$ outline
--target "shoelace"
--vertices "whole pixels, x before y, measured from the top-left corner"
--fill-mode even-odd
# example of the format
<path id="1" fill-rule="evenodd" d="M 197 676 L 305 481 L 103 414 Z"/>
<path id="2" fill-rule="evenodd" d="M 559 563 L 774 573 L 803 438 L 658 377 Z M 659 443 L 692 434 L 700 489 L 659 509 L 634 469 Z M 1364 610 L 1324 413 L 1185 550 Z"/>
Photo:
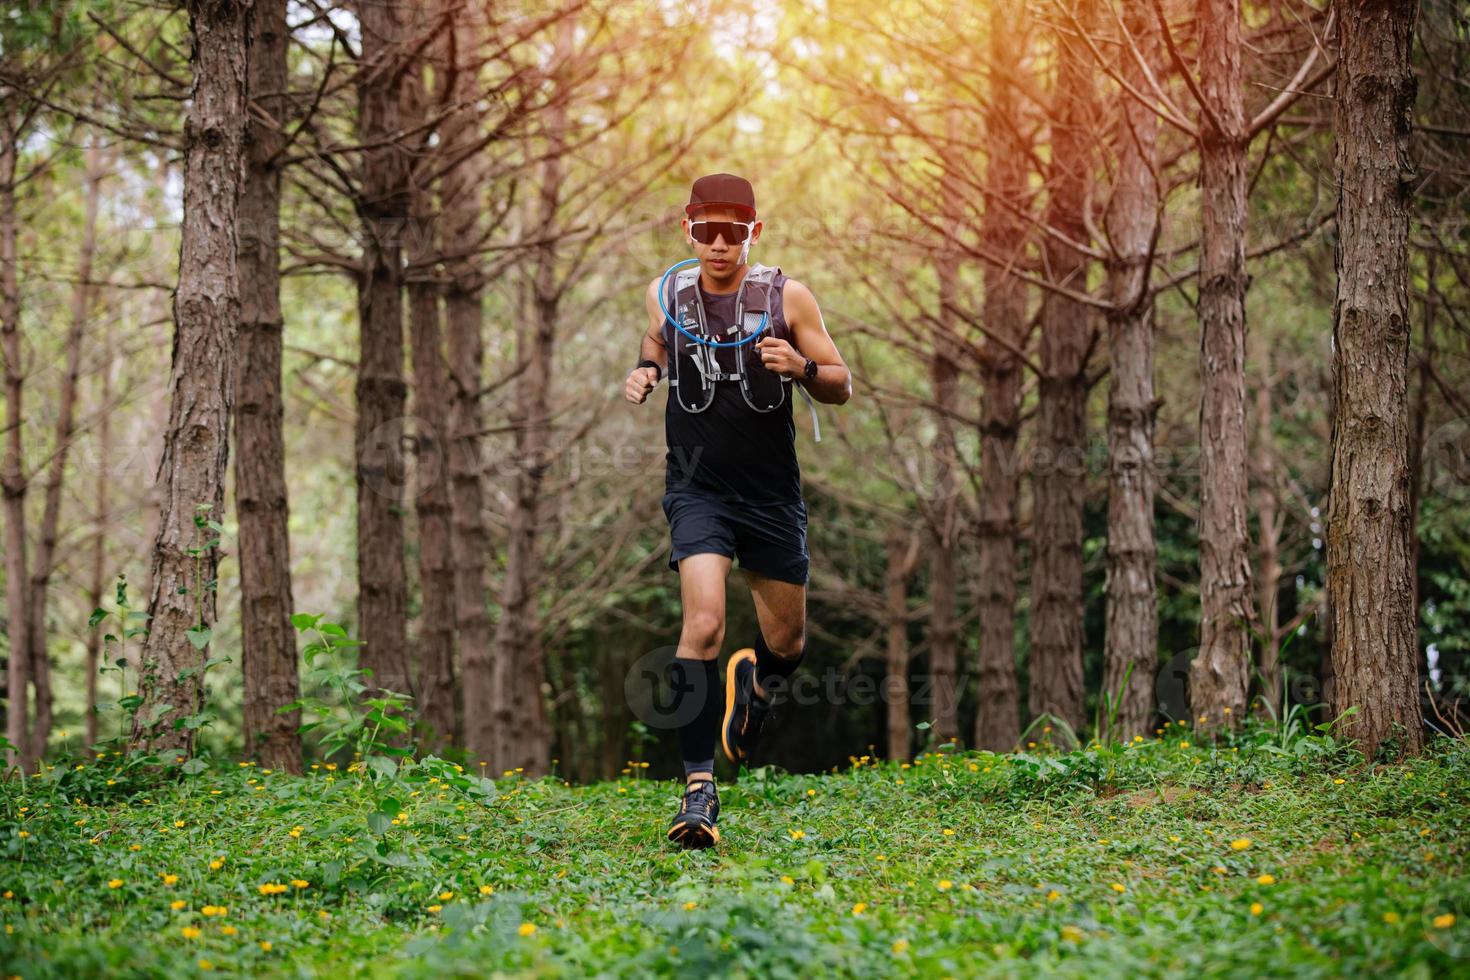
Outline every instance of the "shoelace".
<path id="1" fill-rule="evenodd" d="M 684 812 L 695 812 L 706 818 L 710 818 L 715 796 L 713 789 L 708 783 L 702 783 L 693 788 L 687 789 L 683 801 Z"/>

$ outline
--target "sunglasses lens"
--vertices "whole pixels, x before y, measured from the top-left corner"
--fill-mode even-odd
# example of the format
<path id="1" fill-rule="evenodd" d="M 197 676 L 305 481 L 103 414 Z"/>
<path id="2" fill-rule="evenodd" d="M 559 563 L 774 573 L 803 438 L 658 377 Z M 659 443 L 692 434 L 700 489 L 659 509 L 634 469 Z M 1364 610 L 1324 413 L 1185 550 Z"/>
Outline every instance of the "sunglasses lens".
<path id="1" fill-rule="evenodd" d="M 718 237 L 722 237 L 726 243 L 731 245 L 743 243 L 748 236 L 749 228 L 744 224 L 729 222 L 696 221 L 690 224 L 690 235 L 697 242 L 703 244 L 712 244 Z"/>

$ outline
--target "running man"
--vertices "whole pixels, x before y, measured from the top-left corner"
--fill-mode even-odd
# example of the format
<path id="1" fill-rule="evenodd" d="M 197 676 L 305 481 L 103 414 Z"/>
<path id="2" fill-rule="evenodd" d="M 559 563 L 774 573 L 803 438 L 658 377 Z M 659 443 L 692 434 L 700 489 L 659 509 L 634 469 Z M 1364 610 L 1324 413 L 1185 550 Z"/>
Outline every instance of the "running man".
<path id="1" fill-rule="evenodd" d="M 641 362 L 626 378 L 626 399 L 640 405 L 663 377 L 671 379 L 665 419 L 667 445 L 664 508 L 673 541 L 669 564 L 680 576 L 683 622 L 671 680 L 692 695 L 699 710 L 677 730 L 687 779 L 684 795 L 666 836 L 688 848 L 717 844 L 719 804 L 713 769 L 716 737 L 728 758 L 737 765 L 752 759 L 775 692 L 800 664 L 806 649 L 807 518 L 796 451 L 792 407 L 798 384 L 816 401 L 840 405 L 851 398 L 851 375 L 825 327 L 811 290 L 778 270 L 746 262 L 762 231 L 751 183 L 729 173 L 696 179 L 681 225 L 699 266 L 676 276 L 650 282 L 646 295 L 648 326 L 641 343 Z M 722 686 L 716 664 L 725 634 L 725 585 L 736 557 L 753 595 L 760 630 L 754 644 L 731 655 Z M 665 318 L 665 308 L 682 324 L 679 331 Z M 718 342 L 718 347 L 690 340 L 689 334 Z"/>

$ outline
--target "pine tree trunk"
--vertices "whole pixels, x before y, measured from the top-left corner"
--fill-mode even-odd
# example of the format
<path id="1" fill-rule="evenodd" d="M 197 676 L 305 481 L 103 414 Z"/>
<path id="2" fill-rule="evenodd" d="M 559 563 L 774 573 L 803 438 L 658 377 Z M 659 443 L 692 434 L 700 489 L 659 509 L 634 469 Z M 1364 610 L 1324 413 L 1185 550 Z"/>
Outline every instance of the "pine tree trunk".
<path id="1" fill-rule="evenodd" d="M 482 194 L 484 190 L 482 152 L 465 154 L 477 137 L 475 72 L 468 70 L 484 29 L 475 4 L 458 6 L 453 14 L 454 50 L 463 62 L 454 73 L 453 103 L 467 107 L 445 121 L 443 139 L 445 159 L 460 159 L 440 180 L 441 229 L 447 285 L 445 289 L 445 317 L 450 381 L 447 460 L 453 533 L 451 538 L 462 716 L 463 743 L 471 761 L 493 761 L 495 755 L 492 638 L 487 602 L 489 594 L 487 565 L 491 547 L 484 516 L 480 390 L 483 383 L 483 277 L 477 253 L 482 232 Z"/>
<path id="2" fill-rule="evenodd" d="M 932 335 L 932 352 L 929 368 L 934 411 L 935 436 L 933 442 L 935 476 L 931 498 L 924 503 L 930 548 L 930 573 L 929 662 L 933 695 L 930 736 L 939 744 L 958 738 L 958 628 L 956 606 L 956 551 L 959 545 L 958 456 L 952 414 L 956 408 L 959 352 L 956 334 L 957 272 L 958 253 L 947 248 L 936 257 L 939 313 Z M 946 214 L 952 219 L 961 191 L 953 170 L 947 166 L 941 186 Z M 959 135 L 953 112 L 948 119 L 951 137 Z"/>
<path id="3" fill-rule="evenodd" d="M 190 753 L 195 729 L 185 726 L 186 716 L 202 711 L 205 649 L 191 642 L 190 630 L 213 628 L 218 547 L 202 547 L 216 534 L 196 526 L 196 516 L 219 522 L 223 517 L 230 417 L 234 400 L 235 359 L 240 317 L 236 257 L 236 227 L 246 112 L 247 4 L 230 0 L 193 0 L 188 4 L 193 40 L 194 89 L 185 126 L 182 242 L 174 307 L 175 332 L 170 385 L 169 413 L 159 471 L 163 494 L 158 532 L 153 546 L 148 631 L 142 658 L 141 699 L 130 737 L 131 747 Z"/>
<path id="4" fill-rule="evenodd" d="M 74 437 L 77 391 L 81 366 L 82 345 L 97 290 L 92 283 L 101 182 L 105 175 L 95 135 L 85 150 L 85 196 L 82 235 L 71 298 L 70 323 L 65 340 L 65 365 L 60 386 L 54 432 L 54 447 L 43 488 L 43 509 L 37 548 L 31 571 L 29 616 L 32 626 L 30 638 L 31 675 L 35 693 L 35 711 L 31 732 L 33 758 L 43 758 L 53 723 L 53 700 L 46 620 L 48 594 L 60 532 L 61 504 L 67 464 Z"/>
<path id="5" fill-rule="evenodd" d="M 981 425 L 981 493 L 977 528 L 978 550 L 975 584 L 979 622 L 975 748 L 1002 751 L 1012 750 L 1019 736 L 1019 700 L 1014 651 L 1016 567 L 1017 445 L 1020 423 L 1020 363 L 1007 345 L 1018 347 L 1025 341 L 1025 295 L 1020 280 L 988 264 L 985 273 L 984 320 L 989 332 L 1005 342 L 988 335 L 983 346 Z M 1011 210 L 1020 207 L 1027 187 L 1023 158 L 1009 127 L 1019 118 L 1019 100 L 1009 81 L 1019 71 L 1024 40 L 1006 4 L 995 4 L 991 16 L 991 61 L 996 67 L 986 125 L 992 150 L 987 166 L 988 203 L 985 216 L 984 240 L 991 254 L 1004 260 L 1019 256 L 1024 247 L 1024 229 Z M 994 203 L 996 197 L 1012 207 Z"/>
<path id="6" fill-rule="evenodd" d="M 1110 378 L 1107 409 L 1109 465 L 1108 529 L 1102 723 L 1098 738 L 1126 741 L 1148 732 L 1153 714 L 1158 642 L 1156 574 L 1154 435 L 1157 406 L 1154 383 L 1153 293 L 1150 285 L 1153 241 L 1159 216 L 1159 190 L 1154 178 L 1158 132 L 1157 115 L 1135 99 L 1124 97 L 1117 100 L 1114 136 L 1117 174 L 1106 222 L 1114 250 L 1108 263 Z M 1125 22 L 1147 64 L 1157 64 L 1157 35 L 1144 4 L 1133 4 L 1125 10 Z M 1142 70 L 1130 59 L 1125 60 L 1125 77 L 1135 84 L 1143 84 Z"/>
<path id="7" fill-rule="evenodd" d="M 1091 326 L 1087 306 L 1049 290 L 1043 297 L 1037 447 L 1033 469 L 1035 501 L 1034 513 L 1029 708 L 1032 718 L 1045 714 L 1065 720 L 1076 731 L 1082 725 L 1084 706 L 1083 674 L 1082 513 L 1086 480 L 1085 411 L 1087 384 L 1085 373 Z M 1085 242 L 1088 235 L 1083 219 L 1092 167 L 1089 126 L 1092 120 L 1092 98 L 1085 49 L 1059 32 L 1056 37 L 1058 65 L 1051 110 L 1052 155 L 1048 184 L 1047 224 L 1074 242 Z M 1044 248 L 1050 281 L 1075 292 L 1087 292 L 1086 257 L 1068 244 L 1048 234 Z M 1091 21 L 1085 2 L 1078 5 L 1077 18 L 1086 26 Z"/>
<path id="8" fill-rule="evenodd" d="M 1334 119 L 1338 186 L 1338 279 L 1333 336 L 1335 396 L 1332 473 L 1327 540 L 1327 588 L 1335 611 L 1331 651 L 1335 688 L 1332 701 L 1334 716 L 1356 706 L 1339 730 L 1371 760 L 1387 741 L 1401 754 L 1416 754 L 1422 747 L 1411 534 L 1407 372 L 1410 341 L 1407 250 L 1409 207 L 1414 168 L 1410 153 L 1411 118 L 1417 85 L 1409 61 L 1417 4 L 1342 0 L 1336 5 L 1341 33 Z"/>
<path id="9" fill-rule="evenodd" d="M 105 586 L 105 563 L 107 534 L 110 522 L 109 473 L 112 457 L 112 430 L 111 423 L 112 375 L 115 358 L 112 317 L 103 317 L 101 327 L 103 340 L 101 365 L 99 376 L 96 482 L 95 486 L 96 514 L 88 595 L 91 609 L 100 608 Z M 91 747 L 97 742 L 99 733 L 98 702 L 98 680 L 105 625 L 101 623 L 88 630 L 85 659 L 86 679 L 85 745 Z"/>
<path id="10" fill-rule="evenodd" d="M 364 146 L 359 180 L 364 244 L 358 276 L 360 348 L 356 390 L 357 416 L 355 433 L 359 607 L 360 664 L 372 671 L 371 688 L 414 694 L 407 644 L 407 588 L 404 553 L 404 484 L 406 476 L 403 447 L 406 388 L 404 370 L 402 238 L 409 207 L 409 158 L 399 141 L 404 33 L 402 20 L 409 15 L 402 5 L 358 0 L 362 45 L 358 82 L 358 138 Z"/>
<path id="11" fill-rule="evenodd" d="M 1248 283 L 1245 256 L 1246 221 L 1246 135 L 1241 83 L 1240 0 L 1197 0 L 1197 18 L 1200 37 L 1200 87 L 1207 107 L 1200 117 L 1201 242 L 1198 309 L 1201 332 L 1200 485 L 1201 645 L 1189 673 L 1189 698 L 1196 725 L 1208 729 L 1234 726 L 1243 715 L 1249 683 L 1250 627 L 1253 618 L 1247 522 L 1247 455 L 1244 360 L 1246 336 L 1245 300 Z"/>
<path id="12" fill-rule="evenodd" d="M 889 530 L 886 547 L 884 602 L 886 627 L 885 678 L 882 689 L 886 715 L 886 758 L 892 760 L 907 760 L 911 755 L 912 721 L 910 711 L 908 620 L 907 589 L 919 555 L 920 536 L 898 526 Z"/>
<path id="13" fill-rule="evenodd" d="M 239 523 L 243 696 L 244 753 L 266 766 L 293 773 L 301 773 L 300 712 L 276 713 L 300 697 L 288 532 L 289 504 L 285 475 L 282 378 L 283 315 L 280 306 L 279 246 L 281 173 L 277 159 L 290 110 L 288 100 L 286 0 L 254 0 L 249 85 L 254 108 L 246 128 L 246 175 L 240 203 L 240 256 L 241 320 L 237 385 L 235 491 Z"/>
<path id="14" fill-rule="evenodd" d="M 412 188 L 407 261 L 410 269 L 408 285 L 417 465 L 415 506 L 418 524 L 421 611 L 416 641 L 418 675 L 417 740 L 421 752 L 443 755 L 454 740 L 454 649 L 455 573 L 451 557 L 451 507 L 448 481 L 444 472 L 450 389 L 444 352 L 438 287 L 433 269 L 439 255 L 432 188 L 415 179 Z M 424 81 L 424 66 L 416 64 L 406 77 L 405 112 L 408 118 L 427 118 L 432 111 L 438 94 Z M 417 170 L 425 173 L 438 159 L 432 155 Z M 435 71 L 434 87 L 442 87 L 442 75 Z"/>
<path id="15" fill-rule="evenodd" d="M 20 334 L 20 306 L 17 267 L 17 221 L 15 196 L 18 156 L 14 96 L 13 90 L 0 99 L 0 123 L 6 130 L 0 134 L 0 336 L 5 362 L 6 412 L 5 452 L 0 462 L 0 486 L 3 490 L 6 531 L 5 566 L 6 570 L 9 653 L 7 664 L 7 738 L 13 747 L 7 751 L 6 766 L 19 766 L 28 773 L 34 765 L 29 735 L 30 629 L 25 501 L 28 488 L 23 464 L 24 372 Z"/>

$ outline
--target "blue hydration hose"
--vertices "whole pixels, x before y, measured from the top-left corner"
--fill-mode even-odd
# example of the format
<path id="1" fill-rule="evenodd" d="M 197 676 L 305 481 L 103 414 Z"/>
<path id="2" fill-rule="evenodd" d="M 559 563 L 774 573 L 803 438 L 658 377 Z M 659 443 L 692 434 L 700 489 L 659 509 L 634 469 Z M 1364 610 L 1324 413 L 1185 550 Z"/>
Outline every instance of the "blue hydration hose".
<path id="1" fill-rule="evenodd" d="M 667 269 L 660 281 L 658 299 L 658 304 L 668 323 L 690 340 L 701 345 L 718 348 L 741 346 L 758 338 L 765 330 L 769 323 L 769 313 L 764 311 L 760 326 L 753 334 L 741 340 L 729 342 L 718 342 L 705 339 L 690 332 L 681 325 L 664 305 L 665 285 L 670 275 L 680 268 L 699 263 L 697 258 L 689 258 L 676 263 Z"/>

